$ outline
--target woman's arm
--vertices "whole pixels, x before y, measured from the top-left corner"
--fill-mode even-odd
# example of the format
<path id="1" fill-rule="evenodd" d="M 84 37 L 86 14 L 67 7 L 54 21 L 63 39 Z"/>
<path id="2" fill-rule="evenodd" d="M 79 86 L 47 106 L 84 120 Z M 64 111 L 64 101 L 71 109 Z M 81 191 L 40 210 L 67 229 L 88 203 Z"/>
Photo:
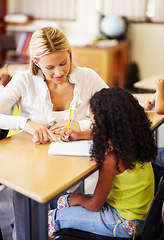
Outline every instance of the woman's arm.
<path id="1" fill-rule="evenodd" d="M 28 120 L 28 117 L 14 116 L 7 115 L 5 114 L 19 99 L 23 95 L 21 91 L 24 87 L 21 83 L 19 78 L 15 77 L 14 76 L 11 82 L 7 84 L 9 78 L 4 75 L 1 78 L 2 84 L 5 85 L 6 83 L 7 87 L 6 85 L 3 90 L 0 94 L 0 128 L 5 129 L 14 129 L 23 130 L 31 134 L 32 134 L 33 138 L 32 139 L 34 143 L 44 143 L 49 142 L 52 138 L 54 141 L 58 141 L 57 140 L 54 134 L 46 127 L 42 125 L 32 121 Z"/>
<path id="2" fill-rule="evenodd" d="M 159 78 L 155 80 L 156 84 L 156 96 L 155 107 L 155 111 L 159 114 L 164 114 L 164 79 L 160 78 Z"/>
<path id="3" fill-rule="evenodd" d="M 106 200 L 112 186 L 113 181 L 114 177 L 116 174 L 116 168 L 115 170 L 116 161 L 113 153 L 108 155 L 107 155 L 102 165 L 99 170 L 99 176 L 98 180 L 94 193 L 92 197 L 86 196 L 83 195 L 78 193 L 79 194 L 71 195 L 69 196 L 68 201 L 69 205 L 72 206 L 80 205 L 87 209 L 91 211 L 99 211 L 103 206 Z"/>
<path id="4" fill-rule="evenodd" d="M 51 139 L 55 141 L 58 141 L 55 135 L 46 127 L 42 125 L 32 121 L 29 119 L 28 119 L 25 125 L 24 130 L 25 131 L 29 133 L 33 136 L 32 141 L 35 143 L 43 144 L 47 142 L 50 142 Z"/>

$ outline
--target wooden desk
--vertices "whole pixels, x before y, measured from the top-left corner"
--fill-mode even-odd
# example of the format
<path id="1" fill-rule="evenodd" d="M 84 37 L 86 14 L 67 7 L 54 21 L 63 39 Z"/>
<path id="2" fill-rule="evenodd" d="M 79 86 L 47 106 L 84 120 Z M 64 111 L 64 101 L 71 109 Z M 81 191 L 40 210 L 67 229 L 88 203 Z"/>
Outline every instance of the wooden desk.
<path id="1" fill-rule="evenodd" d="M 13 77 L 16 73 L 27 69 L 29 68 L 29 64 L 12 64 L 14 65 L 9 65 L 6 67 L 4 67 L 0 68 L 0 76 L 2 73 L 6 73 Z"/>
<path id="2" fill-rule="evenodd" d="M 147 110 L 147 114 L 152 123 L 152 130 L 154 130 L 155 131 L 162 123 L 163 125 L 164 119 L 164 115 L 160 115 L 154 112 L 148 111 Z M 140 104 L 143 105 L 146 101 L 150 100 L 153 95 L 152 93 L 147 93 L 143 94 L 133 94 L 133 96 L 137 98 Z"/>
<path id="3" fill-rule="evenodd" d="M 88 176 L 92 173 L 98 169 L 97 164 L 88 157 L 62 156 L 52 156 L 48 155 L 49 143 L 37 145 L 32 142 L 32 137 L 29 133 L 22 132 L 13 136 L 0 141 L 0 182 L 27 197 L 26 200 L 26 210 L 29 214 L 28 218 L 29 220 L 30 212 L 30 199 L 37 201 L 40 209 L 39 214 L 39 218 L 40 224 L 39 233 L 41 237 L 38 239 L 47 239 L 47 203 L 55 197 L 57 197 L 72 186 Z M 28 232 L 30 231 L 30 223 L 26 225 L 26 236 L 29 240 Z"/>
<path id="4" fill-rule="evenodd" d="M 37 145 L 32 142 L 32 135 L 22 132 L 0 141 L 0 182 L 25 196 L 26 227 L 25 229 L 26 239 L 30 240 L 30 220 L 30 203 L 31 205 L 30 198 L 38 202 L 39 210 L 38 216 L 39 222 L 39 239 L 47 240 L 47 209 L 48 211 L 47 203 L 55 197 L 57 197 L 75 184 L 79 182 L 87 177 L 98 169 L 97 164 L 93 161 L 89 161 L 89 157 L 61 156 L 52 156 L 48 155 L 49 143 Z M 164 116 L 158 115 L 155 113 L 148 115 L 153 123 L 152 128 L 153 130 L 159 126 L 164 120 Z"/>
<path id="5" fill-rule="evenodd" d="M 107 84 L 107 85 L 112 86 L 118 85 L 118 86 L 123 88 L 125 84 L 125 76 L 127 68 L 128 63 L 129 49 L 129 42 L 127 41 L 122 41 L 117 45 L 113 47 L 95 47 L 91 46 L 81 47 L 72 47 L 72 51 L 75 56 L 77 63 L 80 67 L 87 67 L 91 68 L 97 72 L 100 76 Z"/>
<path id="6" fill-rule="evenodd" d="M 155 75 L 157 76 L 152 76 L 148 78 L 146 78 L 135 83 L 134 82 L 134 87 L 147 90 L 151 90 L 156 91 L 155 83 L 155 79 L 158 77 L 162 77 L 160 76 L 159 76 Z"/>

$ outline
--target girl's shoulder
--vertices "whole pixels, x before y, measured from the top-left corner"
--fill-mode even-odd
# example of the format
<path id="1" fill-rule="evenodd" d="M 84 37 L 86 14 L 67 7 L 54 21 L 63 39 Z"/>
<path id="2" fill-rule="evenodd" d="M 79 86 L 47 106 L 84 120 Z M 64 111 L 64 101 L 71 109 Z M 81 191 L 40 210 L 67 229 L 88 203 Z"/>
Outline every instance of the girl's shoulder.
<path id="1" fill-rule="evenodd" d="M 115 156 L 114 152 L 112 152 L 108 154 L 105 157 L 105 159 L 103 165 L 107 168 L 108 168 L 110 172 L 112 172 L 116 175 L 123 173 L 125 171 L 125 167 L 122 160 L 120 158 L 118 162 Z M 118 170 L 119 168 L 119 172 Z"/>

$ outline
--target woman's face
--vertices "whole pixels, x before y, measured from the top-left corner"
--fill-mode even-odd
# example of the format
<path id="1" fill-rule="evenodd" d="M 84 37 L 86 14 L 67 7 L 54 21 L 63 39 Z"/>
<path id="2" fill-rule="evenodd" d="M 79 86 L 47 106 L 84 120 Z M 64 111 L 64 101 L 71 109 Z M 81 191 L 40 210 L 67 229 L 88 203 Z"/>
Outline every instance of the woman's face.
<path id="1" fill-rule="evenodd" d="M 56 84 L 60 84 L 66 81 L 67 81 L 67 77 L 70 71 L 70 55 L 67 51 L 61 52 L 62 51 L 57 51 L 54 53 L 48 54 L 44 56 L 40 57 L 41 58 L 37 61 L 34 60 L 34 62 L 42 71 L 47 81 L 51 81 L 55 83 Z"/>

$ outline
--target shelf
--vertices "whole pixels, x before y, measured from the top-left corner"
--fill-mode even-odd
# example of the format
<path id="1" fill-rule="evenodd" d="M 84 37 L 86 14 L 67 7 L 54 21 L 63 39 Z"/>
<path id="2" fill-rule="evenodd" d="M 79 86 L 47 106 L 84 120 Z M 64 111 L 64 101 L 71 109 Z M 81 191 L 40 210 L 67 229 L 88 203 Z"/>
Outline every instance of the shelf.
<path id="1" fill-rule="evenodd" d="M 40 28 L 41 28 L 49 26 L 58 27 L 58 25 L 55 21 L 43 20 L 36 20 L 32 21 L 30 24 L 24 25 L 6 25 L 6 31 L 21 32 L 33 32 Z"/>

